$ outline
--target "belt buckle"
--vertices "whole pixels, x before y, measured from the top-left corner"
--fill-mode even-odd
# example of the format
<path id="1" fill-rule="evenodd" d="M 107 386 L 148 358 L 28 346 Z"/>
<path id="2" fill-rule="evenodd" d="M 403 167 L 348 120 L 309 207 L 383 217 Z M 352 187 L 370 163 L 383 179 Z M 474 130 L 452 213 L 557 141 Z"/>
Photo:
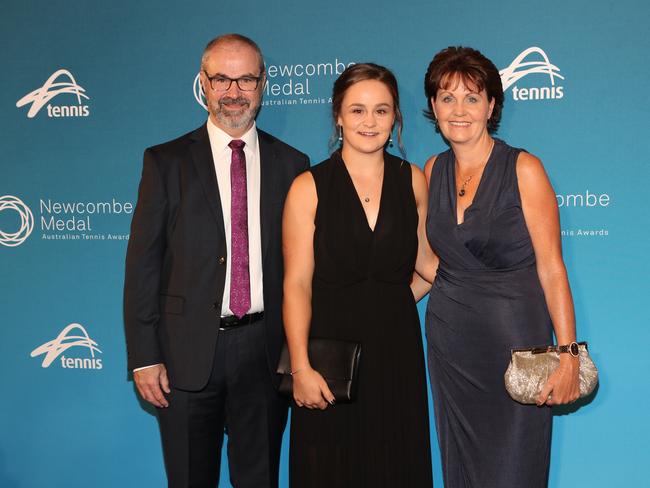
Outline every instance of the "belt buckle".
<path id="1" fill-rule="evenodd" d="M 263 312 L 257 312 L 255 313 L 247 314 L 238 319 L 235 315 L 226 317 L 231 322 L 226 326 L 220 326 L 219 329 L 221 331 L 237 328 L 241 326 L 248 325 L 252 323 L 257 320 L 260 320 L 263 315 Z M 224 322 L 224 318 L 221 318 L 220 324 Z"/>
<path id="2" fill-rule="evenodd" d="M 219 330 L 228 330 L 240 327 L 241 326 L 249 324 L 251 321 L 251 314 L 247 314 L 238 319 L 235 315 L 226 317 L 227 321 L 225 321 L 227 325 L 225 327 L 223 326 L 220 327 Z M 224 319 L 221 320 L 224 322 Z"/>

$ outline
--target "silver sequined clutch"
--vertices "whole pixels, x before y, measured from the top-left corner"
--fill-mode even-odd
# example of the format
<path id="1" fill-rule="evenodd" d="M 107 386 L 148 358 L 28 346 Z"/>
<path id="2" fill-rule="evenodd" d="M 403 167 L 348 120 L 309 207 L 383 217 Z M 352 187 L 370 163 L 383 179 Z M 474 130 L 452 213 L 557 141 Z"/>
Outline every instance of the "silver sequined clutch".
<path id="1" fill-rule="evenodd" d="M 525 404 L 534 404 L 551 374 L 559 365 L 560 360 L 557 346 L 542 347 L 523 349 L 512 349 L 511 354 L 511 360 L 504 377 L 506 390 L 515 401 Z M 578 343 L 579 363 L 580 398 L 589 395 L 595 388 L 598 382 L 598 370 L 589 355 L 586 341 Z"/>

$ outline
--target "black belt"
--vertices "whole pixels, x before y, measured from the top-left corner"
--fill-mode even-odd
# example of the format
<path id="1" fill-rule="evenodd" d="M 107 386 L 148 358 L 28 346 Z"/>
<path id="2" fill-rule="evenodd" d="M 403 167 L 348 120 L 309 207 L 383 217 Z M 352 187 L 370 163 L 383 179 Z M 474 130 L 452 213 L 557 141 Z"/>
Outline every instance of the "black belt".
<path id="1" fill-rule="evenodd" d="M 239 318 L 235 316 L 229 316 L 221 318 L 219 330 L 228 330 L 247 325 L 262 320 L 264 316 L 264 312 L 256 312 L 258 313 L 247 314 Z"/>

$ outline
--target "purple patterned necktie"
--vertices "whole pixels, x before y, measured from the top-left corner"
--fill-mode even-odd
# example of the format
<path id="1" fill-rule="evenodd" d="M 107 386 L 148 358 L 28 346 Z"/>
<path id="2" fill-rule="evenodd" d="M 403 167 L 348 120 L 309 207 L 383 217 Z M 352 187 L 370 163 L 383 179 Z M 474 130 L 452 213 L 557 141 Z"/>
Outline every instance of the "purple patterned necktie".
<path id="1" fill-rule="evenodd" d="M 249 263 L 249 245 L 247 211 L 247 196 L 246 161 L 243 149 L 245 143 L 241 140 L 233 140 L 228 144 L 232 151 L 230 172 L 231 182 L 231 271 L 230 294 L 230 309 L 239 319 L 249 311 L 251 305 Z"/>

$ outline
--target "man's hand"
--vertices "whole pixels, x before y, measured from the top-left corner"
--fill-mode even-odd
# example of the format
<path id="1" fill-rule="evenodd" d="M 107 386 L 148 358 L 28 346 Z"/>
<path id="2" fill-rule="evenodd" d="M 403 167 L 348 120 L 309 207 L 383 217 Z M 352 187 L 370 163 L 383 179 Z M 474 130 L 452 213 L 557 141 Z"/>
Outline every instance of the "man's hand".
<path id="1" fill-rule="evenodd" d="M 132 374 L 139 393 L 144 400 L 159 408 L 164 408 L 170 406 L 163 393 L 170 393 L 169 383 L 165 366 L 161 363 L 147 368 L 136 371 Z"/>

